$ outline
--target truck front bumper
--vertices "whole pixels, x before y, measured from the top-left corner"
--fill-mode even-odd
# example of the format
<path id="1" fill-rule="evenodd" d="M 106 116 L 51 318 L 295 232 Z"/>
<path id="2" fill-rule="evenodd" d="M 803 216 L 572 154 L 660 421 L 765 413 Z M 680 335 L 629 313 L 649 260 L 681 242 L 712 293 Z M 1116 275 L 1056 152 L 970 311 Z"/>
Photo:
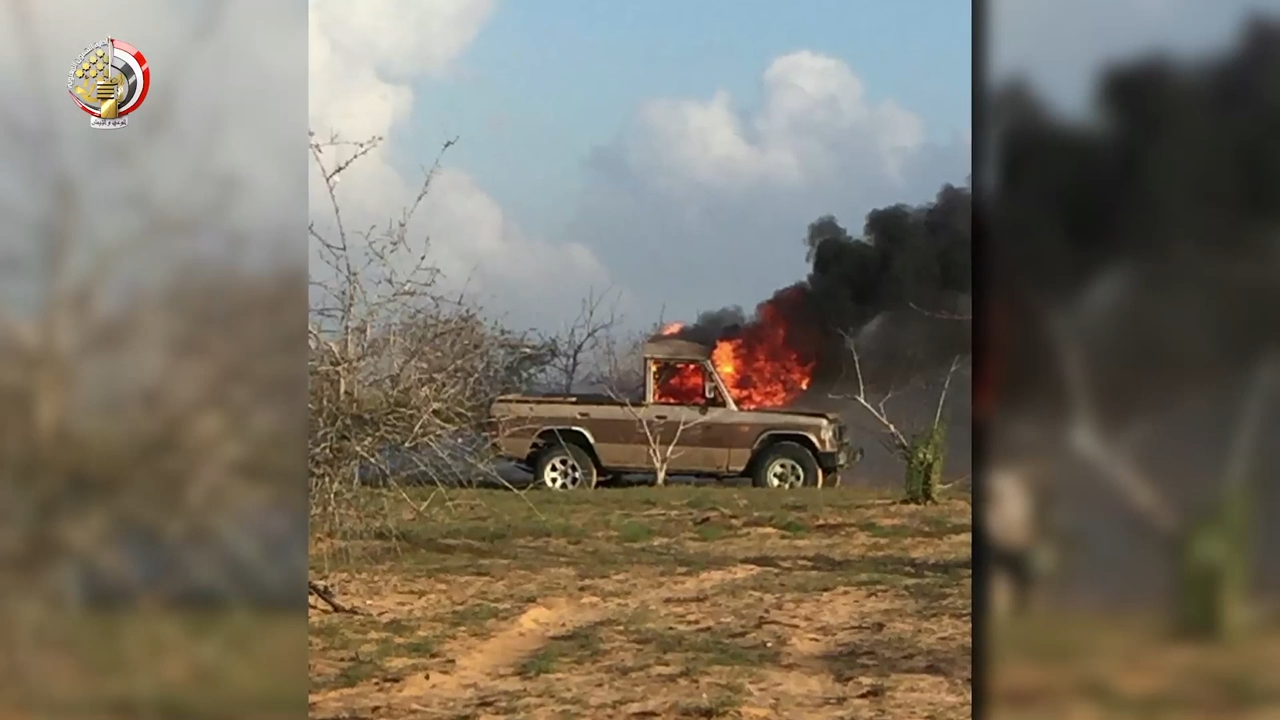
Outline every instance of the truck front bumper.
<path id="1" fill-rule="evenodd" d="M 854 449 L 846 446 L 836 451 L 818 452 L 818 463 L 823 472 L 827 473 L 853 466 L 862 459 L 864 452 L 861 447 Z"/>

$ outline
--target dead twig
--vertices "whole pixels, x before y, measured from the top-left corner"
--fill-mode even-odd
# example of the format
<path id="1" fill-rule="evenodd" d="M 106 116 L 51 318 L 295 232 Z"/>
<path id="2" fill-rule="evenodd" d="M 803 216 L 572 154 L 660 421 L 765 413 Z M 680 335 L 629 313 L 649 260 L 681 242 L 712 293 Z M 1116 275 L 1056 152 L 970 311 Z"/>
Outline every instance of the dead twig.
<path id="1" fill-rule="evenodd" d="M 326 586 L 314 581 L 308 580 L 308 587 L 309 596 L 314 596 L 318 598 L 328 606 L 332 612 L 346 614 L 363 615 L 367 613 L 360 609 L 348 606 L 336 599 L 332 590 Z"/>

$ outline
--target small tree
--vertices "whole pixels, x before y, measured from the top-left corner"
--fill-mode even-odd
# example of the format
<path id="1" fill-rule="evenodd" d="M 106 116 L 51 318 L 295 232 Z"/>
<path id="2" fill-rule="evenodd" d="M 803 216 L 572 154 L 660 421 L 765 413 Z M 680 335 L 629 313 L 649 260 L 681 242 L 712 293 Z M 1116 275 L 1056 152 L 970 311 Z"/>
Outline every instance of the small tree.
<path id="1" fill-rule="evenodd" d="M 946 448 L 946 434 L 943 415 L 951 381 L 961 362 L 961 357 L 954 358 L 949 366 L 938 399 L 932 423 L 926 430 L 913 434 L 909 439 L 888 416 L 886 405 L 895 392 L 891 389 L 874 405 L 868 398 L 859 353 L 854 339 L 846 335 L 846 344 L 852 358 L 857 386 L 856 394 L 849 396 L 833 396 L 842 399 L 852 399 L 871 415 L 886 431 L 888 438 L 885 444 L 888 449 L 903 460 L 905 465 L 904 488 L 904 501 L 913 504 L 931 504 L 937 502 L 940 492 L 944 487 L 942 480 Z"/>
<path id="2" fill-rule="evenodd" d="M 600 294 L 592 290 L 582 302 L 577 316 L 546 341 L 548 350 L 547 367 L 551 382 L 559 392 L 567 394 L 574 392 L 580 382 L 587 378 L 591 364 L 608 345 L 609 339 L 620 320 L 616 309 L 617 293 L 610 289 Z"/>
<path id="3" fill-rule="evenodd" d="M 665 486 L 669 477 L 673 461 L 680 457 L 682 452 L 679 448 L 680 442 L 688 430 L 702 423 L 711 416 L 712 411 L 694 418 L 683 416 L 673 420 L 659 418 L 647 413 L 637 412 L 635 406 L 628 401 L 627 406 L 637 420 L 645 435 L 646 449 L 657 486 Z"/>

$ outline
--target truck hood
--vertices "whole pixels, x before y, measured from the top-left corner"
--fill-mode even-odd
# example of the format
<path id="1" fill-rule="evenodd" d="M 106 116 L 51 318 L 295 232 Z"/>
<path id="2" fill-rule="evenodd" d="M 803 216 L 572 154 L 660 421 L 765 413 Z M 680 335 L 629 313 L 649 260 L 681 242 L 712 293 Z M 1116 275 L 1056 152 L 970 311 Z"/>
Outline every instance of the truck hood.
<path id="1" fill-rule="evenodd" d="M 767 409 L 759 409 L 748 411 L 758 413 L 783 415 L 809 417 L 823 419 L 833 422 L 839 423 L 843 421 L 839 414 L 832 412 L 806 411 L 793 410 L 777 408 L 769 408 Z"/>

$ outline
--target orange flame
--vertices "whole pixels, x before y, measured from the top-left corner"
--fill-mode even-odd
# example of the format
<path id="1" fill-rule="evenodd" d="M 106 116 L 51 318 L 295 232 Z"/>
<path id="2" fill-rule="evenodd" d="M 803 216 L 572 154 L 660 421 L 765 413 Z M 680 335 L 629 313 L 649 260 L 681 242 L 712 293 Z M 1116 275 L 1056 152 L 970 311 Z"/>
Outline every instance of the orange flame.
<path id="1" fill-rule="evenodd" d="M 678 322 L 674 322 L 663 327 L 659 334 L 661 336 L 668 336 L 673 335 L 681 331 L 686 326 L 682 323 Z"/>
<path id="2" fill-rule="evenodd" d="M 816 362 L 816 343 L 804 342 L 809 334 L 789 320 L 789 309 L 804 298 L 803 290 L 795 288 L 779 294 L 759 307 L 756 319 L 732 337 L 718 341 L 712 352 L 711 361 L 738 407 L 744 409 L 784 406 L 793 401 L 810 387 Z M 704 373 L 699 365 L 686 363 L 669 366 L 655 378 L 655 400 L 666 403 L 696 405 L 703 404 Z M 664 328 L 662 335 L 673 334 L 684 328 L 683 324 L 675 323 Z"/>

